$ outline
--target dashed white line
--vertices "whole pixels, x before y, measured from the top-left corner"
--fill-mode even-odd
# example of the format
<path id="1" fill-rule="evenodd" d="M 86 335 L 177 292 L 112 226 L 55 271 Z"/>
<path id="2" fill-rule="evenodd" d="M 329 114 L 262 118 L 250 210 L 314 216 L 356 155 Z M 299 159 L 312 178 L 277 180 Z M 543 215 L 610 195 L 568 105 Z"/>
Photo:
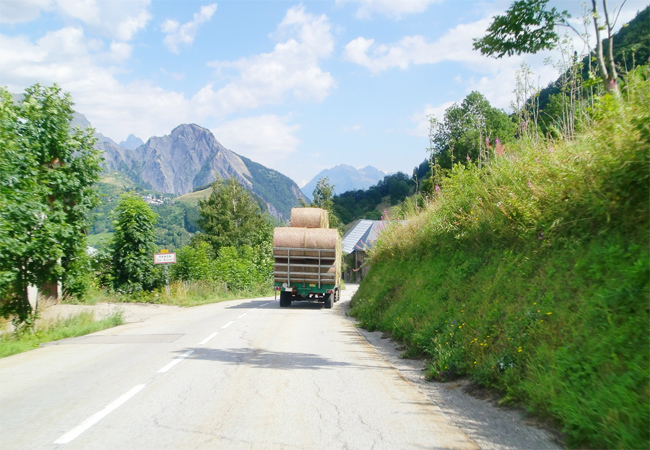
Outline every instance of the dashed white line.
<path id="1" fill-rule="evenodd" d="M 248 314 L 246 313 L 244 313 L 239 316 L 236 318 L 238 319 L 242 318 Z"/>
<path id="2" fill-rule="evenodd" d="M 128 391 L 128 392 L 111 403 L 103 409 L 92 416 L 54 442 L 56 444 L 67 444 L 76 438 L 84 432 L 127 401 L 143 389 L 147 385 L 143 384 L 140 384 Z"/>
<path id="3" fill-rule="evenodd" d="M 223 329 L 227 328 L 228 327 L 234 323 L 234 321 L 232 321 L 228 323 L 221 327 Z"/>
<path id="4" fill-rule="evenodd" d="M 200 344 L 197 345 L 204 345 L 206 344 L 216 336 L 219 333 L 215 332 L 213 333 L 205 339 L 198 343 Z"/>
<path id="5" fill-rule="evenodd" d="M 194 350 L 190 350 L 173 360 L 165 366 L 158 371 L 158 373 L 165 373 L 171 369 L 173 367 L 179 363 L 194 352 Z"/>

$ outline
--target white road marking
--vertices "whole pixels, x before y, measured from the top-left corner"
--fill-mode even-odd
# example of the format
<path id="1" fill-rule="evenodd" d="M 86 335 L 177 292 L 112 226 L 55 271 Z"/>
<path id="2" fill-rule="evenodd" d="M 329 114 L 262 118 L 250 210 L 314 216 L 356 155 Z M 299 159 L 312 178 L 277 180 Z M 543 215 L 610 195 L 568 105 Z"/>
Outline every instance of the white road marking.
<path id="1" fill-rule="evenodd" d="M 209 336 L 198 344 L 199 345 L 204 345 L 214 338 L 218 333 L 216 331 Z"/>
<path id="2" fill-rule="evenodd" d="M 67 444 L 73 440 L 113 411 L 126 402 L 140 391 L 147 385 L 142 384 L 136 386 L 122 396 L 111 403 L 102 410 L 96 413 L 92 416 L 54 442 L 56 444 Z"/>
<path id="3" fill-rule="evenodd" d="M 275 303 L 274 300 L 273 302 L 269 302 L 262 305 L 261 306 L 261 307 L 269 305 Z"/>
<path id="4" fill-rule="evenodd" d="M 179 363 L 194 352 L 194 350 L 190 350 L 173 360 L 165 366 L 158 371 L 158 373 L 165 373 L 171 369 L 173 367 Z"/>
<path id="5" fill-rule="evenodd" d="M 247 313 L 244 313 L 240 315 L 240 317 L 239 315 L 237 319 L 243 318 L 243 317 L 247 315 Z"/>
<path id="6" fill-rule="evenodd" d="M 228 327 L 234 323 L 234 321 L 232 321 L 228 323 L 221 327 L 223 329 L 227 328 Z"/>

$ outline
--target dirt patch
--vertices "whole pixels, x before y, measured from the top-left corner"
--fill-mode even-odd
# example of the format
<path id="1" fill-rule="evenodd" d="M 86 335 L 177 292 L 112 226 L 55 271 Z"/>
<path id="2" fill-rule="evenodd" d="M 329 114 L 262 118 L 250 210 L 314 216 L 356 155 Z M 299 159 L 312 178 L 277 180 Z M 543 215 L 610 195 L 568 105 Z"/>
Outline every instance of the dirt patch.
<path id="1" fill-rule="evenodd" d="M 92 311 L 96 320 L 101 320 L 117 313 L 121 313 L 125 323 L 143 322 L 153 317 L 181 310 L 181 307 L 171 305 L 132 303 L 98 303 L 94 305 L 82 305 L 60 304 L 46 303 L 39 306 L 40 317 L 39 322 L 50 323 L 88 311 Z"/>

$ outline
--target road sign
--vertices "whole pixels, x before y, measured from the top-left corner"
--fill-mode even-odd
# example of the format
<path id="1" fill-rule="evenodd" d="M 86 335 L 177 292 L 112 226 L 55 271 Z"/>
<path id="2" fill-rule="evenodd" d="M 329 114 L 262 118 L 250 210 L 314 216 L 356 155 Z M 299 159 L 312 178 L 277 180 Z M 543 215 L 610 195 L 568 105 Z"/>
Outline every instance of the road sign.
<path id="1" fill-rule="evenodd" d="M 176 254 L 174 253 L 155 253 L 154 256 L 154 264 L 172 264 L 176 263 Z"/>

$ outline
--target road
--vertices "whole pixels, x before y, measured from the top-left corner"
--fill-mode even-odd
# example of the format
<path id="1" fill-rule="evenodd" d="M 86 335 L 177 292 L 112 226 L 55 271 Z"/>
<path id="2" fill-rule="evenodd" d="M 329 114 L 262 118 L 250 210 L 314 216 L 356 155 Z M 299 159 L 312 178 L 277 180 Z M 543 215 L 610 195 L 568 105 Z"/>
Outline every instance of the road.
<path id="1" fill-rule="evenodd" d="M 318 304 L 300 302 L 282 310 L 274 299 L 240 300 L 186 309 L 78 338 L 63 341 L 0 360 L 0 449 L 405 449 L 477 449 L 481 440 L 471 437 L 371 345 L 343 313 L 353 289 L 349 289 L 331 311 Z"/>

